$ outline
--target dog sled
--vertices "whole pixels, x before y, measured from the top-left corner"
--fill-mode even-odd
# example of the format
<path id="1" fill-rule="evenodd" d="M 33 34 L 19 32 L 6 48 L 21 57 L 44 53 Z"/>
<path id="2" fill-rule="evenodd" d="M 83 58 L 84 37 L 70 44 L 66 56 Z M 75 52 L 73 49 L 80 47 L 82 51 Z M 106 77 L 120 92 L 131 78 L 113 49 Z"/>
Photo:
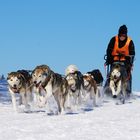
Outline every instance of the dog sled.
<path id="1" fill-rule="evenodd" d="M 116 93 L 117 91 L 117 81 L 116 83 L 114 79 L 114 89 L 110 89 L 112 88 L 111 85 L 111 80 L 113 80 L 112 76 L 112 72 L 115 67 L 120 67 L 120 77 L 119 77 L 122 81 L 121 80 L 120 90 L 118 94 L 119 95 L 122 95 L 126 97 L 130 97 L 130 96 L 132 92 L 132 66 L 133 68 L 131 61 L 132 63 L 132 60 L 133 56 L 126 56 L 129 57 L 130 61 L 130 63 L 120 61 L 120 59 L 121 55 L 117 55 L 118 58 L 119 56 L 119 61 L 112 62 L 110 65 L 110 63 L 106 63 L 107 61 L 107 56 L 105 55 L 104 59 L 106 62 L 105 61 L 105 66 L 106 78 L 104 86 L 104 93 L 107 95 L 112 95 L 115 99 L 117 96 L 117 95 L 113 95 L 113 91 L 111 90 L 115 90 Z M 122 94 L 126 93 L 125 94 L 125 95 Z"/>

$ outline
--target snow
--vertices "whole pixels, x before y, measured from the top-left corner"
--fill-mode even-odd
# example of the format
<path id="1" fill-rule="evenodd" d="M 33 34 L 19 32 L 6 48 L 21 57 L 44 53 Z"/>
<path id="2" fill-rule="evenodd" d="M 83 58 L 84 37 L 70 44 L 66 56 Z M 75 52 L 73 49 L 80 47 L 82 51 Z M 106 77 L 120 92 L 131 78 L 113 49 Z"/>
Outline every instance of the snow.
<path id="1" fill-rule="evenodd" d="M 94 110 L 88 109 L 84 112 L 77 113 L 73 114 L 55 115 L 48 115 L 44 112 L 38 111 L 30 113 L 14 113 L 13 110 L 10 97 L 7 88 L 6 82 L 2 82 L 0 85 L 0 140 L 140 140 L 140 92 L 134 92 L 132 97 L 126 104 L 122 105 L 115 105 L 113 101 L 109 99 L 105 98 L 103 106 L 94 108 Z"/>

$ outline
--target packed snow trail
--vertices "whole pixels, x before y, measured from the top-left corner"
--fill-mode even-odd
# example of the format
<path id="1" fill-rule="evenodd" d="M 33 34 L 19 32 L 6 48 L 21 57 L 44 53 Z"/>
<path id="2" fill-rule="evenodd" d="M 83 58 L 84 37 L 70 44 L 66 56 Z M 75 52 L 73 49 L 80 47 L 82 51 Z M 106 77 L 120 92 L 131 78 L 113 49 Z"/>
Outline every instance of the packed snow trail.
<path id="1" fill-rule="evenodd" d="M 94 108 L 94 110 L 88 109 L 85 112 L 73 114 L 57 115 L 48 116 L 45 112 L 19 113 L 14 113 L 13 110 L 9 94 L 7 90 L 6 85 L 0 85 L 0 140 L 140 140 L 140 92 L 135 92 L 132 99 L 127 103 L 123 105 L 115 105 L 113 101 L 104 98 L 104 102 L 103 106 Z"/>

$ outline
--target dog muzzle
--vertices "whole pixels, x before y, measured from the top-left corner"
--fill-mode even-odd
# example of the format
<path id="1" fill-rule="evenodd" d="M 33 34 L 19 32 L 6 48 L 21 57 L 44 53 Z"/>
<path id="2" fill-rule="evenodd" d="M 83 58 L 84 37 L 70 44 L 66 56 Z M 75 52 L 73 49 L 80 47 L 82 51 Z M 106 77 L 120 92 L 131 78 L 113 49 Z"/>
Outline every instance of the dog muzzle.
<path id="1" fill-rule="evenodd" d="M 36 88 L 39 88 L 41 85 L 41 80 L 38 84 L 37 81 L 34 81 L 34 84 Z"/>
<path id="2" fill-rule="evenodd" d="M 11 90 L 15 93 L 19 93 L 19 89 L 16 87 L 11 87 Z"/>

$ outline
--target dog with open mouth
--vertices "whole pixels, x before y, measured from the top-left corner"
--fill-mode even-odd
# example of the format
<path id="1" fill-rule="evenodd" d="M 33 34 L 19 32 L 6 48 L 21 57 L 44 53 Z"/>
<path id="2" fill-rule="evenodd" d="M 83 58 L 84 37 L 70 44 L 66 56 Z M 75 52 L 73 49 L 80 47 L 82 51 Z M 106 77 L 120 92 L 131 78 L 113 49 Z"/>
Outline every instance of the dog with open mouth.
<path id="1" fill-rule="evenodd" d="M 24 106 L 25 104 L 25 109 L 29 109 L 29 105 L 32 101 L 33 99 L 32 95 L 32 91 L 31 76 L 29 72 L 25 70 L 19 70 L 15 72 L 8 73 L 7 79 L 9 91 L 11 95 L 12 100 L 13 108 L 15 111 L 19 111 L 16 109 L 18 109 L 17 105 L 16 94 L 19 94 L 20 99 L 19 100 L 19 105 L 23 104 Z"/>
<path id="2" fill-rule="evenodd" d="M 37 96 L 38 96 L 37 98 L 43 97 L 44 99 L 44 103 L 46 107 L 46 103 L 49 102 L 49 98 L 53 96 L 57 104 L 58 108 L 58 112 L 55 112 L 55 114 L 62 113 L 64 112 L 64 106 L 67 93 L 67 83 L 66 79 L 59 74 L 52 71 L 49 66 L 45 65 L 39 65 L 33 70 L 32 75 L 32 83 L 33 81 L 35 91 Z"/>

